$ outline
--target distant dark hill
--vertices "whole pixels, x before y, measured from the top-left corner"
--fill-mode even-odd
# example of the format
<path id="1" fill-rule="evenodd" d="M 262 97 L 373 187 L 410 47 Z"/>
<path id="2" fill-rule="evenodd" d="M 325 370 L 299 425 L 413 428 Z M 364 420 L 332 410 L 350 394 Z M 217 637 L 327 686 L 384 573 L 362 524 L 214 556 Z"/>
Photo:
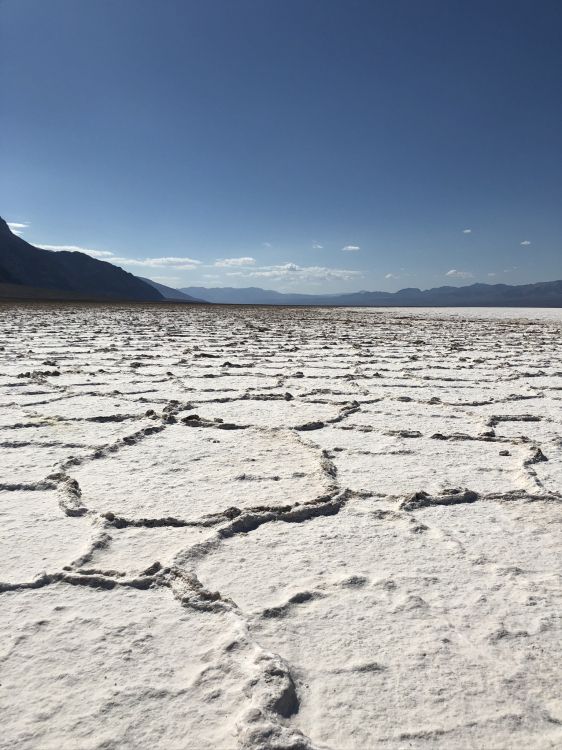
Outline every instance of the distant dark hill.
<path id="1" fill-rule="evenodd" d="M 395 293 L 373 292 L 363 292 L 338 296 L 336 304 L 376 306 L 423 306 L 434 307 L 445 306 L 544 307 L 562 307 L 562 281 L 553 281 L 514 286 L 502 284 L 491 285 L 478 283 L 461 287 L 445 286 L 422 291 L 414 288 L 403 289 Z"/>
<path id="2" fill-rule="evenodd" d="M 422 291 L 416 288 L 406 288 L 394 293 L 389 292 L 365 291 L 336 295 L 309 295 L 284 293 L 252 287 L 239 289 L 233 288 L 213 288 L 195 287 L 181 288 L 182 292 L 195 295 L 201 299 L 216 303 L 231 304 L 275 304 L 298 305 L 349 306 L 365 306 L 464 307 L 562 307 L 562 280 L 513 286 L 502 284 L 489 285 L 478 283 L 462 287 L 445 286 Z"/>
<path id="3" fill-rule="evenodd" d="M 197 303 L 205 303 L 205 300 L 197 299 L 179 290 L 156 282 L 148 278 L 142 277 L 138 277 L 144 282 L 155 288 L 166 300 L 173 301 Z"/>
<path id="4" fill-rule="evenodd" d="M 11 232 L 6 222 L 0 218 L 0 284 L 18 285 L 39 290 L 57 290 L 65 293 L 63 298 L 68 299 L 75 293 L 79 298 L 131 300 L 140 301 L 163 301 L 163 296 L 154 288 L 133 275 L 110 263 L 92 258 L 80 252 L 53 252 L 35 247 Z M 23 289 L 22 296 L 29 296 Z"/>
<path id="5" fill-rule="evenodd" d="M 323 301 L 336 299 L 336 295 L 328 296 L 282 293 L 272 290 L 266 290 L 255 287 L 242 288 L 220 287 L 214 288 L 196 287 L 180 288 L 183 293 L 193 295 L 205 301 L 226 304 L 279 304 L 283 305 L 290 304 L 330 304 L 332 303 Z"/>
<path id="6" fill-rule="evenodd" d="M 75 292 L 52 289 L 34 287 L 25 285 L 4 283 L 0 282 L 0 303 L 10 300 L 49 301 L 90 302 L 111 303 L 119 300 L 115 298 L 99 297 L 100 296 L 82 294 Z"/>

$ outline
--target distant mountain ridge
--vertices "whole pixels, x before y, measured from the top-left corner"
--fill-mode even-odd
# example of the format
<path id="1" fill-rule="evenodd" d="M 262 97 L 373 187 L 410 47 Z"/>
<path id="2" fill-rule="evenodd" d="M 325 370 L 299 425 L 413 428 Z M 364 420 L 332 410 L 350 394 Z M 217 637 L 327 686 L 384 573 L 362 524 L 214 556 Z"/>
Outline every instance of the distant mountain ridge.
<path id="1" fill-rule="evenodd" d="M 293 294 L 282 293 L 272 290 L 267 290 L 255 287 L 242 288 L 222 287 L 211 288 L 199 287 L 180 288 L 181 292 L 198 297 L 206 301 L 227 304 L 316 304 L 317 295 Z"/>
<path id="2" fill-rule="evenodd" d="M 492 307 L 562 307 L 562 280 L 521 285 L 489 284 L 476 283 L 468 286 L 458 287 L 446 286 L 423 290 L 416 288 L 406 288 L 395 292 L 367 291 L 330 295 L 317 295 L 284 293 L 252 287 L 239 289 L 230 287 L 221 288 L 187 287 L 180 290 L 185 293 L 213 303 L 232 304 L 363 306 L 465 307 L 475 306 Z"/>
<path id="3" fill-rule="evenodd" d="M 156 282 L 148 278 L 138 276 L 142 281 L 156 289 L 166 300 L 175 301 L 197 303 L 205 303 L 205 301 L 191 296 L 177 289 Z"/>
<path id="4" fill-rule="evenodd" d="M 10 292 L 4 296 L 17 297 L 17 289 L 21 288 L 22 297 L 31 298 L 41 298 L 44 290 L 44 296 L 51 299 L 57 298 L 53 291 L 61 292 L 61 298 L 112 300 L 151 301 L 164 301 L 163 295 L 156 289 L 135 276 L 110 263 L 93 258 L 83 253 L 65 251 L 55 252 L 35 247 L 20 237 L 13 234 L 4 220 L 0 217 L 0 285 L 9 285 L 4 288 Z"/>
<path id="5" fill-rule="evenodd" d="M 96 259 L 80 252 L 54 252 L 36 247 L 11 232 L 7 223 L 0 217 L 0 298 L 103 300 L 121 300 L 174 303 L 205 302 L 228 304 L 353 306 L 391 307 L 396 306 L 431 307 L 477 306 L 504 307 L 562 307 L 562 280 L 521 285 L 489 284 L 478 283 L 461 287 L 444 286 L 425 290 L 406 288 L 397 292 L 365 291 L 351 293 L 322 295 L 285 293 L 253 287 L 243 288 L 222 287 L 208 288 L 197 286 L 176 289 L 136 276 L 109 262 Z"/>

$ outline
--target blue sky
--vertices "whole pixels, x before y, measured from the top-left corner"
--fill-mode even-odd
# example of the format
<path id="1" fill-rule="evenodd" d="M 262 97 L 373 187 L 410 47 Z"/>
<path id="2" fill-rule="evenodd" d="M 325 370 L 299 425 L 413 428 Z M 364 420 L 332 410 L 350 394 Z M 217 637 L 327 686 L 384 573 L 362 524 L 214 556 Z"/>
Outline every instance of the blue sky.
<path id="1" fill-rule="evenodd" d="M 553 0 L 0 0 L 0 142 L 1 146 L 0 213 L 30 242 L 53 247 L 74 246 L 95 252 L 133 272 L 176 286 L 250 286 L 314 292 L 489 282 L 521 283 L 562 277 L 562 2 Z"/>

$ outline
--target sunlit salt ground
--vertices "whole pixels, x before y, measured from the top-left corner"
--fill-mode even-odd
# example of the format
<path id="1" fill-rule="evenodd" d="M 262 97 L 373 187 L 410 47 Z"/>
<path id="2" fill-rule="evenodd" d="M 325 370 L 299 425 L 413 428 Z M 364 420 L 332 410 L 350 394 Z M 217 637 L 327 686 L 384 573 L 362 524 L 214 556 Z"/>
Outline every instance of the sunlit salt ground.
<path id="1" fill-rule="evenodd" d="M 537 750 L 562 747 L 561 652 L 562 310 L 413 310 L 39 305 L 0 307 L 0 623 L 0 682 L 1 748 L 83 750 L 388 749 Z"/>
<path id="2" fill-rule="evenodd" d="M 403 308 L 393 308 L 393 314 L 427 318 L 435 318 L 492 319 L 516 319 L 520 320 L 525 319 L 559 322 L 562 320 L 562 308 L 511 308 L 507 307 L 501 308 L 477 307 L 435 308 L 418 308 L 407 307 Z M 363 313 L 378 313 L 385 312 L 385 308 L 355 308 L 355 311 Z"/>

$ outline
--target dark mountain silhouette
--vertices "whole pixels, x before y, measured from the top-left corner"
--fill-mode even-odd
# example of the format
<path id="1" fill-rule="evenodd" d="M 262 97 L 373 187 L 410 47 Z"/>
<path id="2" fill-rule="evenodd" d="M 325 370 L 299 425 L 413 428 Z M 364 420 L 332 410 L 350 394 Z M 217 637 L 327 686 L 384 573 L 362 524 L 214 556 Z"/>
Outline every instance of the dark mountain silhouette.
<path id="1" fill-rule="evenodd" d="M 281 293 L 273 290 L 267 290 L 255 287 L 241 288 L 233 288 L 229 287 L 219 288 L 189 287 L 179 290 L 187 294 L 193 295 L 203 300 L 216 303 L 231 304 L 325 304 L 324 300 L 336 298 L 339 294 L 331 296 Z"/>
<path id="2" fill-rule="evenodd" d="M 284 293 L 252 287 L 248 288 L 216 288 L 192 287 L 182 288 L 181 291 L 207 301 L 226 304 L 274 304 L 297 305 L 366 306 L 406 306 L 429 307 L 477 306 L 506 307 L 562 307 L 562 280 L 512 286 L 504 284 L 476 284 L 460 287 L 445 286 L 422 291 L 417 288 L 406 288 L 394 293 L 388 292 L 369 291 L 332 295 L 311 295 Z"/>
<path id="3" fill-rule="evenodd" d="M 52 289 L 64 293 L 60 298 L 133 300 L 138 301 L 163 301 L 163 296 L 153 287 L 133 275 L 110 263 L 95 259 L 83 253 L 66 251 L 54 252 L 35 247 L 11 232 L 6 222 L 0 218 L 0 293 L 4 284 L 9 285 L 7 296 L 18 296 L 16 288 L 21 287 L 22 297 L 30 297 L 41 298 L 43 290 L 51 290 L 43 296 L 53 298 Z M 33 293 L 28 292 L 30 288 L 35 289 Z"/>
<path id="4" fill-rule="evenodd" d="M 188 287 L 177 290 L 146 279 L 139 278 L 108 262 L 95 259 L 81 252 L 53 252 L 35 247 L 11 232 L 6 222 L 0 218 L 0 297 L 13 298 L 83 299 L 185 302 L 210 302 L 228 304 L 367 306 L 409 306 L 428 307 L 449 306 L 562 307 L 562 281 L 543 282 L 513 286 L 502 284 L 474 284 L 462 287 L 445 286 L 422 291 L 417 288 L 407 288 L 396 292 L 362 291 L 353 293 L 322 295 L 285 293 L 253 287 L 245 288 L 220 288 Z"/>
<path id="5" fill-rule="evenodd" d="M 155 288 L 166 300 L 182 302 L 201 303 L 205 303 L 205 301 L 189 295 L 179 290 L 159 283 L 144 277 L 138 277 L 144 282 Z"/>

